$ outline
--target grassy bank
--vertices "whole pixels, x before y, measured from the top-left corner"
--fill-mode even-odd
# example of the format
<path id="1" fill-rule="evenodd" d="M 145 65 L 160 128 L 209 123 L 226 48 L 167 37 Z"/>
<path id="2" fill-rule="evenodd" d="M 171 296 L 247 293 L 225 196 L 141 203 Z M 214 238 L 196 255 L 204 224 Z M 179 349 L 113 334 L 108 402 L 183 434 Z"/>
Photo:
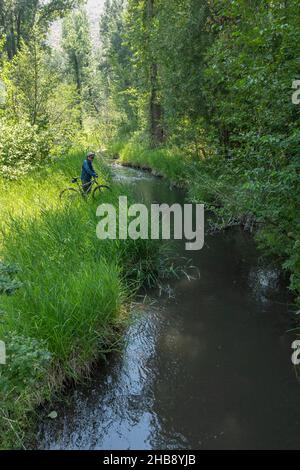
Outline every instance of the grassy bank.
<path id="1" fill-rule="evenodd" d="M 174 184 L 178 186 L 186 186 L 189 180 L 189 176 L 191 171 L 192 160 L 178 150 L 164 148 L 156 149 L 150 149 L 134 142 L 118 142 L 113 144 L 108 149 L 108 154 L 115 157 L 117 156 L 121 164 L 131 166 L 150 171 L 155 175 L 166 177 Z"/>
<path id="2" fill-rule="evenodd" d="M 159 244 L 143 241 L 98 240 L 96 236 L 96 208 L 98 204 L 91 199 L 61 203 L 58 197 L 60 190 L 69 185 L 70 179 L 79 173 L 83 157 L 82 152 L 73 152 L 44 169 L 13 182 L 0 181 L 1 230 L 0 299 L 1 318 L 0 329 L 0 339 L 6 342 L 8 364 L 0 366 L 0 392 L 1 396 L 0 427 L 0 448 L 22 447 L 28 430 L 32 425 L 32 412 L 38 404 L 52 395 L 67 378 L 77 379 L 86 375 L 94 361 L 117 346 L 120 330 L 127 315 L 130 297 L 141 284 L 154 282 L 162 265 Z M 101 202 L 116 202 L 120 189 L 113 187 L 112 191 L 104 195 Z M 96 166 L 103 182 L 109 182 L 109 172 L 106 167 L 98 162 Z"/>

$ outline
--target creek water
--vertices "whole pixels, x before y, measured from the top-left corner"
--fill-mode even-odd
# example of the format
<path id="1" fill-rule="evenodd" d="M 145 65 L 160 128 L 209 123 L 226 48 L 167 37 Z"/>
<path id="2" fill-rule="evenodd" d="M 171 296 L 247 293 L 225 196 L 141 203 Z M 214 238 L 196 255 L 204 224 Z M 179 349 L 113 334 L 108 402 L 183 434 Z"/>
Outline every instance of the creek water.
<path id="1" fill-rule="evenodd" d="M 164 285 L 160 293 L 151 293 L 154 302 L 144 304 L 127 330 L 123 354 L 109 356 L 107 363 L 99 366 L 91 381 L 69 392 L 64 405 L 57 408 L 58 418 L 51 421 L 44 416 L 38 433 L 36 448 L 43 449 L 262 449 L 300 448 L 300 389 L 291 360 L 293 335 L 288 333 L 290 309 L 286 289 L 280 288 L 277 272 L 261 261 L 251 237 L 238 228 L 206 238 L 205 248 L 198 252 L 188 252 L 192 264 L 198 267 L 200 275 L 189 280 L 185 275 Z M 139 171 L 115 167 L 115 184 L 123 184 L 134 189 L 140 200 L 163 203 L 183 202 L 183 193 L 170 187 L 166 182 Z M 183 253 L 183 242 L 178 247 L 178 253 Z"/>

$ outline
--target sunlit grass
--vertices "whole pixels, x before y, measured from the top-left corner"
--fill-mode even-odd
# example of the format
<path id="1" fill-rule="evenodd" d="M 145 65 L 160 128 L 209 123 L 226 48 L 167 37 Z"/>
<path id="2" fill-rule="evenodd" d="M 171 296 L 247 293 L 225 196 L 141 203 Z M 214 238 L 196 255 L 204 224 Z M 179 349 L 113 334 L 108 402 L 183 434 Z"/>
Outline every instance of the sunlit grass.
<path id="1" fill-rule="evenodd" d="M 121 145 L 115 144 L 120 158 L 120 162 L 124 164 L 130 164 L 140 168 L 149 169 L 154 173 L 165 177 L 175 184 L 183 186 L 187 184 L 189 167 L 188 168 L 187 161 L 188 157 L 181 152 L 175 149 L 162 148 L 150 149 L 138 143 L 131 142 Z"/>
<path id="2" fill-rule="evenodd" d="M 9 214 L 15 217 L 20 216 L 26 217 L 30 215 L 37 215 L 44 209 L 53 207 L 57 207 L 60 191 L 65 188 L 71 186 L 70 180 L 75 176 L 79 176 L 81 171 L 82 162 L 84 158 L 84 153 L 79 151 L 72 151 L 66 156 L 53 161 L 50 165 L 42 169 L 36 170 L 30 174 L 16 181 L 11 181 L 0 178 L 0 208 L 1 224 L 5 223 L 5 217 Z M 99 173 L 100 177 L 100 183 L 104 183 L 107 178 L 107 169 L 96 160 L 95 167 Z"/>

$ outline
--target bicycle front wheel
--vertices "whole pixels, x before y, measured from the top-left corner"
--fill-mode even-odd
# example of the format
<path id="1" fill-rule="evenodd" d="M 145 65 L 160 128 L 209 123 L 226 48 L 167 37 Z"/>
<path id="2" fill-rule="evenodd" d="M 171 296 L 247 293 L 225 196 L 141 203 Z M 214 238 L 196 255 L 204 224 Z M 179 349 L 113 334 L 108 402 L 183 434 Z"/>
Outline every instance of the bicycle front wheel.
<path id="1" fill-rule="evenodd" d="M 60 193 L 60 200 L 63 201 L 70 201 L 78 200 L 81 196 L 81 192 L 73 188 L 67 188 Z"/>
<path id="2" fill-rule="evenodd" d="M 100 185 L 96 187 L 93 192 L 93 199 L 96 200 L 100 200 L 102 195 L 103 195 L 105 191 L 109 191 L 110 189 L 111 188 L 105 185 Z"/>

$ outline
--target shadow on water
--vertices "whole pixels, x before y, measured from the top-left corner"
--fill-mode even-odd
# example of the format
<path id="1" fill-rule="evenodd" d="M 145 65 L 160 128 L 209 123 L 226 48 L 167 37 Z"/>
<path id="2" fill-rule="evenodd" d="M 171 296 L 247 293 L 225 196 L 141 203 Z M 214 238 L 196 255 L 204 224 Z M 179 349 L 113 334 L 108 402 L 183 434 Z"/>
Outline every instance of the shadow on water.
<path id="1" fill-rule="evenodd" d="M 199 267 L 201 278 L 190 281 L 184 278 L 171 283 L 175 293 L 175 300 L 160 299 L 154 306 L 146 306 L 127 331 L 124 354 L 111 357 L 106 365 L 96 372 L 91 382 L 71 392 L 67 405 L 59 410 L 59 417 L 54 422 L 45 419 L 39 430 L 37 447 L 44 449 L 223 449 L 300 448 L 300 392 L 291 361 L 291 343 L 294 338 L 285 333 L 288 327 L 288 299 L 285 291 L 279 289 L 277 272 L 261 264 L 253 242 L 248 235 L 237 229 L 207 238 L 205 248 L 199 252 L 190 252 L 193 264 Z M 149 202 L 183 202 L 183 193 L 173 189 L 165 182 L 138 171 L 118 168 L 115 176 L 116 182 L 132 186 L 142 199 Z"/>

